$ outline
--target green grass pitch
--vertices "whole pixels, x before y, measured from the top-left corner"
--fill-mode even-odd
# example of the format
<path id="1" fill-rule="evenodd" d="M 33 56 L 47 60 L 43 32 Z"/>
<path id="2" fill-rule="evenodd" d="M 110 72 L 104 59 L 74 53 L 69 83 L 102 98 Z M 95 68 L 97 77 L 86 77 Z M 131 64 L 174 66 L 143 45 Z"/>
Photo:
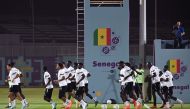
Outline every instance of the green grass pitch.
<path id="1" fill-rule="evenodd" d="M 23 92 L 25 95 L 30 105 L 28 108 L 29 109 L 51 109 L 51 108 L 50 104 L 49 104 L 43 100 L 44 88 L 23 88 Z M 0 109 L 5 109 L 3 108 L 7 105 L 8 101 L 7 95 L 8 93 L 8 88 L 0 88 Z M 58 88 L 55 88 L 53 92 L 53 97 L 52 97 L 54 101 L 58 104 L 57 107 L 57 109 L 61 109 L 61 105 L 62 105 L 61 101 L 57 98 L 58 94 Z M 89 104 L 88 107 L 88 109 L 96 109 L 101 109 L 101 104 L 100 104 L 95 108 L 94 105 L 95 104 Z M 184 104 L 183 109 L 190 109 L 190 104 Z M 20 109 L 21 105 L 21 104 L 17 99 L 17 109 Z M 175 107 L 172 109 L 180 109 L 180 105 L 179 104 L 175 104 Z M 109 104 L 108 108 L 111 109 L 113 109 L 111 104 L 110 106 Z M 123 105 L 121 103 L 120 108 L 121 109 L 123 109 Z M 76 109 L 75 106 L 75 105 L 74 103 L 72 109 Z M 134 109 L 132 106 L 131 109 Z M 151 105 L 150 103 L 149 106 Z M 143 109 L 145 109 L 144 107 Z"/>

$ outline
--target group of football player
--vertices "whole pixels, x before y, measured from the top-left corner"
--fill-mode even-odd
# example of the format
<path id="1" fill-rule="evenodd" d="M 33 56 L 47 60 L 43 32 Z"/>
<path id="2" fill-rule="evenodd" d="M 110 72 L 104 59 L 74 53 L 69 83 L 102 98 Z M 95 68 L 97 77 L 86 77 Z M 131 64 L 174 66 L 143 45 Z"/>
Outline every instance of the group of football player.
<path id="1" fill-rule="evenodd" d="M 59 93 L 58 98 L 63 101 L 62 107 L 66 109 L 71 109 L 73 100 L 72 102 L 71 98 L 74 98 L 77 103 L 82 109 L 86 109 L 87 107 L 87 103 L 84 99 L 86 96 L 93 100 L 95 104 L 95 108 L 96 107 L 98 103 L 97 99 L 90 94 L 88 92 L 88 78 L 92 75 L 83 67 L 83 63 L 74 63 L 74 66 L 71 61 L 66 61 L 68 62 L 57 63 L 56 66 L 57 74 L 56 72 L 57 78 L 58 79 L 54 80 L 53 80 L 51 75 L 48 71 L 48 68 L 45 66 L 43 67 L 44 75 L 45 91 L 44 96 L 44 100 L 50 103 L 52 109 L 56 109 L 57 102 L 56 104 L 52 99 L 52 94 L 54 86 L 53 82 L 59 86 Z M 21 79 L 19 79 L 23 76 L 21 72 L 21 71 L 14 66 L 14 63 L 10 63 L 12 64 L 7 64 L 7 69 L 9 73 L 8 77 L 9 78 L 5 81 L 9 83 L 9 103 L 7 107 L 5 108 L 13 109 L 17 106 L 16 105 L 15 99 L 17 98 L 21 101 L 22 105 L 22 109 L 26 109 L 29 105 L 24 96 L 21 89 Z"/>
<path id="2" fill-rule="evenodd" d="M 135 109 L 141 109 L 144 105 L 147 109 L 151 108 L 153 109 L 157 108 L 156 93 L 158 94 L 162 101 L 162 106 L 159 108 L 170 109 L 173 105 L 171 100 L 177 101 L 178 103 L 183 104 L 183 101 L 173 96 L 173 77 L 167 65 L 164 66 L 163 71 L 149 62 L 146 65 L 149 70 L 149 76 L 151 79 L 152 87 L 153 105 L 154 106 L 150 107 L 143 102 L 143 83 L 144 71 L 141 63 L 138 68 L 132 66 L 127 62 L 122 61 L 118 62 L 119 76 L 120 77 L 119 81 L 121 84 L 121 89 L 120 96 L 124 104 L 124 109 L 130 109 L 130 103 L 134 104 Z M 63 102 L 62 106 L 66 109 L 71 109 L 73 101 L 71 98 L 73 98 L 76 103 L 77 101 L 82 109 L 87 109 L 87 103 L 84 99 L 86 96 L 93 100 L 96 108 L 98 101 L 88 93 L 88 79 L 91 75 L 84 67 L 83 63 L 76 63 L 72 64 L 71 60 L 66 62 L 58 63 L 56 65 L 57 74 L 56 72 L 57 79 L 55 80 L 52 79 L 51 73 L 48 72 L 48 68 L 45 66 L 43 67 L 45 88 L 44 100 L 50 103 L 52 109 L 56 109 L 56 103 L 52 99 L 52 94 L 54 86 L 53 82 L 59 86 L 59 93 L 58 98 Z M 16 98 L 21 101 L 22 105 L 22 109 L 26 109 L 29 105 L 21 89 L 21 78 L 23 76 L 20 70 L 15 67 L 14 63 L 11 63 L 6 66 L 9 73 L 8 77 L 9 78 L 5 81 L 9 83 L 9 103 L 7 108 L 13 109 L 17 106 L 15 100 Z"/>
<path id="3" fill-rule="evenodd" d="M 151 108 L 152 109 L 156 109 L 157 107 L 156 97 L 156 93 L 159 95 L 162 101 L 162 106 L 159 108 L 170 109 L 173 105 L 171 101 L 172 100 L 173 100 L 181 104 L 183 104 L 183 101 L 173 96 L 173 78 L 172 74 L 169 70 L 168 65 L 165 65 L 163 69 L 164 70 L 161 70 L 150 62 L 149 61 L 146 65 L 149 70 L 149 78 L 151 78 L 152 87 L 153 105 L 152 107 L 147 106 L 149 105 L 144 104 L 142 89 L 142 85 L 140 84 L 135 84 L 138 83 L 138 79 L 135 79 L 139 76 L 137 75 L 142 75 L 143 72 L 140 71 L 143 71 L 138 68 L 138 69 L 130 64 L 131 63 L 125 63 L 124 61 L 120 61 L 118 67 L 119 71 L 120 69 L 120 75 L 119 73 L 120 78 L 119 82 L 121 83 L 121 90 L 120 94 L 121 98 L 124 103 L 124 109 L 130 109 L 130 104 L 131 102 L 134 103 L 135 109 L 141 109 L 144 105 L 147 109 Z"/>

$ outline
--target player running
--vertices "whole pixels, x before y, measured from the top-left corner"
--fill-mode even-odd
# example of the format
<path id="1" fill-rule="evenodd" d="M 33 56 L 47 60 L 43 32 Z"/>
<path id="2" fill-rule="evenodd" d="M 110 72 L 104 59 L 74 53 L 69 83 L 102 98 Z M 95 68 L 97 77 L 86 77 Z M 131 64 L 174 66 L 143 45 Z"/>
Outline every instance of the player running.
<path id="1" fill-rule="evenodd" d="M 124 105 L 124 109 L 130 109 L 130 101 L 132 101 L 131 99 L 132 97 L 135 101 L 135 109 L 137 109 L 141 108 L 141 101 L 139 98 L 138 101 L 136 95 L 134 95 L 134 87 L 133 89 L 134 80 L 132 76 L 134 75 L 134 71 L 122 61 L 120 61 L 119 64 L 118 69 L 120 69 L 120 79 L 122 79 L 118 81 L 121 82 L 122 87 L 121 88 L 121 94 L 120 92 L 123 102 L 124 100 L 125 107 Z"/>
<path id="2" fill-rule="evenodd" d="M 22 94 L 21 83 L 21 79 L 23 76 L 22 72 L 18 69 L 15 67 L 14 66 L 16 64 L 12 63 L 11 63 L 13 66 L 13 69 L 18 71 L 18 73 L 19 77 L 15 80 L 17 81 L 19 85 L 18 90 L 25 103 L 25 105 L 26 103 L 28 107 L 29 105 L 29 104 L 26 99 L 23 93 Z"/>
<path id="3" fill-rule="evenodd" d="M 173 77 L 172 73 L 168 70 L 168 66 L 166 64 L 164 67 L 164 73 L 167 77 L 168 82 L 167 83 L 168 88 L 169 92 L 169 99 L 171 99 L 181 104 L 181 107 L 182 109 L 183 101 L 178 98 L 173 96 Z M 171 104 L 170 108 L 171 108 L 175 105 Z"/>
<path id="4" fill-rule="evenodd" d="M 74 91 L 76 88 L 76 83 L 74 78 L 73 80 L 75 73 L 75 71 L 73 67 L 72 66 L 72 62 L 70 61 L 68 61 L 66 65 L 66 74 L 67 76 L 66 77 L 68 86 L 67 84 L 68 88 L 67 89 L 68 95 L 68 99 L 72 98 L 71 97 L 71 95 L 74 99 L 75 94 L 74 96 Z"/>
<path id="5" fill-rule="evenodd" d="M 75 77 L 76 81 L 76 86 L 77 84 L 76 88 L 77 87 L 75 98 L 79 101 L 81 106 L 82 106 L 82 109 L 86 109 L 87 108 L 87 104 L 88 103 L 84 102 L 83 97 L 85 85 L 84 79 L 85 77 L 83 66 L 83 63 L 79 63 L 78 65 L 78 69 L 76 69 Z"/>
<path id="6" fill-rule="evenodd" d="M 168 89 L 169 82 L 170 76 L 169 78 L 170 74 L 169 76 L 165 71 L 164 69 L 164 72 L 160 72 L 159 77 L 160 75 L 160 82 L 162 93 L 165 99 L 166 104 L 161 104 L 163 105 L 159 108 L 169 109 L 170 107 L 169 100 L 168 96 L 169 98 L 169 87 Z"/>
<path id="7" fill-rule="evenodd" d="M 43 67 L 44 73 L 44 81 L 46 89 L 45 88 L 44 100 L 50 103 L 52 107 L 52 109 L 56 109 L 56 105 L 58 105 L 51 99 L 53 90 L 53 86 L 51 76 L 48 71 L 46 66 Z"/>
<path id="8" fill-rule="evenodd" d="M 9 71 L 8 80 L 8 81 L 10 85 L 10 89 L 8 97 L 9 97 L 11 102 L 11 106 L 10 109 L 12 109 L 16 108 L 16 104 L 14 102 L 15 98 L 16 98 L 21 101 L 22 105 L 21 109 L 26 109 L 27 105 L 25 101 L 21 95 L 19 91 L 19 80 L 18 82 L 19 74 L 20 74 L 18 69 L 14 68 L 14 65 L 12 64 L 7 64 L 7 70 Z"/>
<path id="9" fill-rule="evenodd" d="M 85 86 L 85 91 L 84 91 L 86 96 L 88 97 L 95 102 L 95 108 L 97 106 L 98 102 L 96 99 L 97 98 L 91 97 L 93 96 L 88 93 L 89 89 L 88 88 L 88 77 L 90 77 L 92 75 L 85 69 L 84 68 L 82 65 L 81 71 L 82 69 L 85 76 L 84 80 Z"/>
<path id="10" fill-rule="evenodd" d="M 29 104 L 26 99 L 23 93 L 22 94 L 21 85 L 21 77 L 23 77 L 23 75 L 21 71 L 15 67 L 15 63 L 13 62 L 10 63 L 10 65 L 14 68 L 11 68 L 18 72 L 18 79 L 17 77 L 15 81 L 17 81 L 19 85 L 18 86 L 18 90 L 22 98 L 23 98 L 26 105 L 29 106 Z M 11 103 L 9 98 L 9 104 L 4 108 L 10 108 L 11 107 Z M 14 98 L 13 103 L 16 107 L 16 101 Z"/>
<path id="11" fill-rule="evenodd" d="M 154 109 L 157 108 L 156 99 L 156 91 L 157 93 L 160 97 L 161 98 L 164 105 L 166 104 L 166 102 L 164 98 L 161 93 L 160 84 L 160 76 L 159 78 L 160 69 L 157 69 L 159 68 L 153 65 L 151 64 L 153 63 L 148 62 L 147 64 L 147 68 L 148 67 L 150 71 L 150 75 L 152 82 L 152 88 L 153 102 L 153 106 L 150 108 Z"/>
<path id="12" fill-rule="evenodd" d="M 60 89 L 59 90 L 59 99 L 63 101 L 63 105 L 65 108 L 66 109 L 70 109 L 71 107 L 71 101 L 66 98 L 67 87 L 66 72 L 65 74 L 66 70 L 65 65 L 63 63 L 59 63 L 56 65 L 56 69 L 58 69 L 58 73 L 57 77 L 58 75 L 58 80 L 54 80 L 54 82 L 59 84 Z"/>
<path id="13" fill-rule="evenodd" d="M 136 69 L 135 70 L 136 74 L 135 79 L 135 91 L 137 95 L 137 97 L 143 99 L 143 93 L 142 92 L 143 88 L 142 90 L 144 79 L 144 70 L 142 66 L 142 64 L 139 64 L 138 68 Z"/>

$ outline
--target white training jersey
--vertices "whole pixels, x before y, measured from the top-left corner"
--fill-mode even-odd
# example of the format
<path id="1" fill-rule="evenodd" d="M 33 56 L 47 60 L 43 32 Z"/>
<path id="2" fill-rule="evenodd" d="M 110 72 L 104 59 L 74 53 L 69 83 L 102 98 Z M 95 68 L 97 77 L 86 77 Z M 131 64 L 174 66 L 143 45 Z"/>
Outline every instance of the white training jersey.
<path id="1" fill-rule="evenodd" d="M 61 68 L 58 72 L 58 80 L 60 80 L 67 75 L 65 75 L 66 69 L 64 67 L 62 70 Z M 67 86 L 67 82 L 65 78 L 64 80 L 60 81 L 59 82 L 59 87 L 66 86 Z"/>
<path id="2" fill-rule="evenodd" d="M 88 75 L 89 73 L 86 69 L 82 68 L 84 75 L 85 75 L 84 82 L 86 85 L 88 82 Z"/>
<path id="3" fill-rule="evenodd" d="M 14 72 L 18 72 L 16 73 L 20 75 L 21 74 L 22 74 L 20 70 L 14 67 L 10 70 L 16 71 Z M 18 84 L 22 82 L 21 81 L 20 77 L 16 78 L 15 80 Z"/>
<path id="4" fill-rule="evenodd" d="M 67 80 L 67 84 L 71 83 L 71 80 L 69 80 L 68 76 L 71 74 L 72 74 L 73 70 L 74 70 L 74 68 L 70 66 L 69 68 L 66 68 L 66 72 L 65 73 L 66 77 L 64 78 L 68 78 Z"/>
<path id="5" fill-rule="evenodd" d="M 166 81 L 160 81 L 160 86 L 162 87 L 167 86 L 167 82 Z M 165 80 L 167 79 L 165 78 L 167 78 L 165 73 L 164 73 L 159 77 L 162 78 Z"/>
<path id="6" fill-rule="evenodd" d="M 18 85 L 19 84 L 18 81 L 15 81 L 17 80 L 13 78 L 17 78 L 16 77 L 18 73 L 18 70 L 16 70 L 13 68 L 12 68 L 9 73 L 9 77 L 10 81 L 9 83 L 10 87 L 14 85 Z M 14 80 L 13 81 L 13 79 L 14 79 Z"/>
<path id="7" fill-rule="evenodd" d="M 172 87 L 173 85 L 173 76 L 171 72 L 167 70 L 165 73 L 166 77 L 169 78 L 169 81 L 166 83 L 168 87 Z"/>
<path id="8" fill-rule="evenodd" d="M 49 72 L 45 71 L 47 72 L 44 72 L 44 80 L 45 86 L 48 82 L 50 78 L 51 79 L 51 74 L 50 76 Z M 48 89 L 54 88 L 53 87 L 52 81 L 51 80 L 50 82 L 46 87 Z"/>
<path id="9" fill-rule="evenodd" d="M 68 68 L 72 76 L 69 78 L 73 78 L 75 75 L 76 70 L 71 66 Z M 74 80 L 71 80 L 71 82 L 75 82 L 75 78 Z"/>
<path id="10" fill-rule="evenodd" d="M 75 77 L 76 83 L 80 82 L 78 81 L 81 80 L 83 74 L 84 74 L 83 70 L 84 71 L 82 68 L 80 69 L 76 69 Z M 85 86 L 85 83 L 84 78 L 77 86 L 77 87 L 81 87 Z"/>
<path id="11" fill-rule="evenodd" d="M 158 67 L 154 66 L 153 65 L 150 69 L 150 75 L 153 76 L 155 72 L 156 76 L 151 78 L 152 80 L 152 84 L 159 82 L 160 82 L 159 72 L 160 70 Z"/>
<path id="12" fill-rule="evenodd" d="M 126 66 L 123 68 L 122 68 L 120 72 L 122 72 L 120 73 L 124 75 L 124 78 L 131 74 L 132 73 L 132 69 L 130 67 Z M 129 76 L 126 80 L 122 80 L 124 81 L 124 84 L 129 82 L 133 82 L 134 80 L 132 76 Z"/>

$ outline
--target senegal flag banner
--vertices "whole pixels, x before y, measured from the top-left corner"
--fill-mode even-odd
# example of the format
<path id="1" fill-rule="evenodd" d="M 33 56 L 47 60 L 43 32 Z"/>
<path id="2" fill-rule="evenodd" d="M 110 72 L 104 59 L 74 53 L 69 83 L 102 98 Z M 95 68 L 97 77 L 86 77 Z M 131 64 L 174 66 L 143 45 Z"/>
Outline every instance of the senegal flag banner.
<path id="1" fill-rule="evenodd" d="M 178 59 L 170 59 L 168 62 L 169 71 L 173 73 L 173 74 L 180 73 L 180 60 Z"/>
<path id="2" fill-rule="evenodd" d="M 99 28 L 95 30 L 94 35 L 94 45 L 101 46 L 111 45 L 111 29 L 109 28 Z"/>

